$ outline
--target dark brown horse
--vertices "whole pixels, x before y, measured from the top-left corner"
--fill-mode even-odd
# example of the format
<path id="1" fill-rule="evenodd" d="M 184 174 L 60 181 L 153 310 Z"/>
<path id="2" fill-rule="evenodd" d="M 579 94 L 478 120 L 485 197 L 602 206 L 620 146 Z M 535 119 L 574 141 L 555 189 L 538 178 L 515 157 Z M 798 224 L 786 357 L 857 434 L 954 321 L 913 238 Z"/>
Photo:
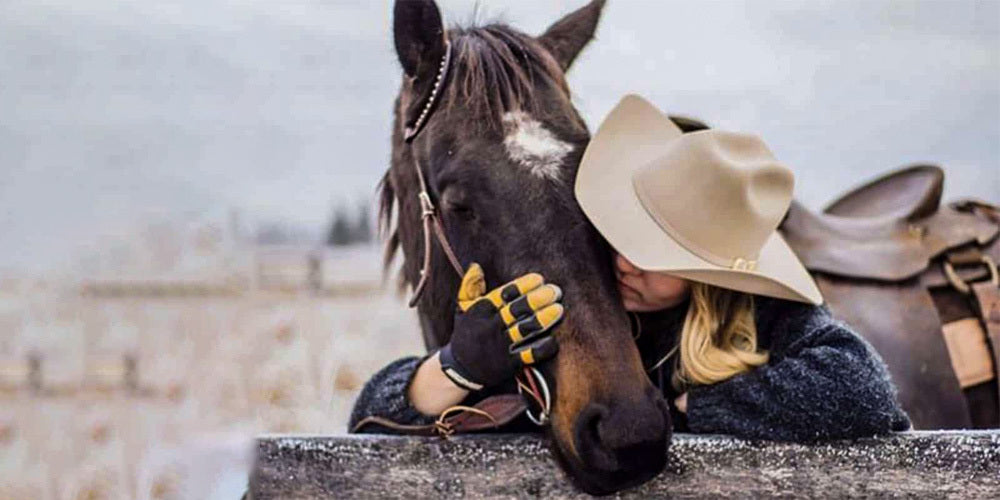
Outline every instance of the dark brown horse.
<path id="1" fill-rule="evenodd" d="M 405 76 L 395 106 L 391 166 L 382 183 L 382 222 L 391 221 L 394 204 L 398 209 L 396 228 L 389 234 L 388 259 L 399 248 L 404 255 L 403 280 L 412 286 L 418 283 L 424 251 L 432 251 L 428 286 L 417 305 L 427 349 L 434 349 L 449 341 L 459 278 L 439 248 L 424 249 L 417 168 L 422 168 L 430 197 L 439 210 L 445 233 L 462 265 L 481 264 L 492 288 L 526 272 L 538 272 L 563 287 L 568 316 L 555 332 L 560 344 L 560 355 L 542 370 L 555 387 L 550 430 L 554 451 L 563 467 L 581 488 L 592 493 L 606 493 L 646 481 L 664 469 L 671 425 L 667 404 L 645 374 L 614 284 L 609 247 L 592 227 L 576 203 L 573 192 L 576 171 L 589 137 L 588 129 L 571 103 L 564 73 L 593 36 L 605 1 L 595 1 L 555 23 L 540 37 L 532 37 L 504 25 L 446 29 L 434 0 L 397 0 L 394 12 L 395 48 Z M 411 144 L 404 141 L 404 130 L 418 121 L 433 91 L 446 51 L 451 50 L 449 71 L 429 120 Z"/>

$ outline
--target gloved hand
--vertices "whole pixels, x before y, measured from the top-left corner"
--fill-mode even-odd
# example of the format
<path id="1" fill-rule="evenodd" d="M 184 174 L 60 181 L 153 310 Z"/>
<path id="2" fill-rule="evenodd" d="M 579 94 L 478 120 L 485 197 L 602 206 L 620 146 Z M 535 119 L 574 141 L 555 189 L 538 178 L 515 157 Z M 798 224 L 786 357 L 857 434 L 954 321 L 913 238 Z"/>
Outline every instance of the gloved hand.
<path id="1" fill-rule="evenodd" d="M 563 318 L 564 308 L 559 302 L 562 296 L 561 288 L 553 284 L 545 284 L 542 276 L 535 273 L 525 275 L 487 293 L 484 275 L 480 265 L 473 263 L 465 273 L 458 294 L 459 311 L 456 312 L 451 340 L 440 352 L 440 361 L 445 375 L 458 385 L 474 392 L 510 381 L 522 366 L 534 364 L 552 358 L 558 352 L 558 344 L 549 331 Z"/>

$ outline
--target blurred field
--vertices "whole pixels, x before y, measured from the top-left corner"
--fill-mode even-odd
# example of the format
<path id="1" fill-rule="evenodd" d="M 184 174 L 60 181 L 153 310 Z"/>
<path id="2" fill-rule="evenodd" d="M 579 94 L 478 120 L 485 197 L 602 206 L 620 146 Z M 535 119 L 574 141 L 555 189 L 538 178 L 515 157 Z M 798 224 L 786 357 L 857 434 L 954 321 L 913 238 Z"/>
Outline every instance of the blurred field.
<path id="1" fill-rule="evenodd" d="M 354 272 L 318 291 L 290 286 L 177 287 L 161 279 L 143 287 L 96 285 L 58 287 L 10 280 L 0 283 L 0 454 L 0 500 L 138 498 L 238 498 L 245 481 L 246 445 L 255 434 L 269 432 L 344 433 L 352 402 L 364 380 L 388 360 L 423 351 L 415 316 L 394 292 L 385 290 L 372 272 L 358 272 L 358 268 L 377 269 L 378 253 L 366 249 L 338 260 Z"/>

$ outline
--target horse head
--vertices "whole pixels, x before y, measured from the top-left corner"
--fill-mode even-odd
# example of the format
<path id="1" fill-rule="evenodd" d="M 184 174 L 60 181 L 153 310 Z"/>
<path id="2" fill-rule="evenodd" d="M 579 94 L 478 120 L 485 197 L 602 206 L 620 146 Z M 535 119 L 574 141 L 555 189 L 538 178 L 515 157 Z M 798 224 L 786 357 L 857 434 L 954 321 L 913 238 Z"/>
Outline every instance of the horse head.
<path id="1" fill-rule="evenodd" d="M 549 434 L 561 466 L 582 489 L 592 493 L 607 493 L 648 480 L 664 468 L 671 426 L 667 404 L 645 373 L 616 289 L 609 246 L 590 224 L 575 201 L 573 190 L 577 168 L 590 137 L 586 125 L 572 104 L 564 73 L 593 36 L 605 1 L 594 1 L 553 24 L 545 33 L 535 38 L 502 24 L 446 29 L 434 0 L 397 0 L 394 11 L 395 48 L 404 73 L 395 108 L 391 166 L 382 183 L 383 223 L 391 220 L 394 204 L 398 205 L 397 223 L 389 238 L 388 257 L 400 247 L 404 255 L 403 280 L 411 286 L 418 283 L 424 251 L 432 251 L 428 285 L 417 307 L 428 349 L 442 346 L 450 336 L 459 278 L 441 252 L 423 248 L 417 167 L 425 177 L 429 195 L 438 209 L 446 236 L 463 267 L 478 261 L 493 288 L 526 272 L 538 272 L 563 288 L 567 316 L 555 332 L 561 352 L 541 369 L 555 387 Z M 423 124 L 428 100 L 440 84 L 432 115 Z M 410 143 L 404 133 L 416 123 L 424 127 Z M 449 59 L 446 81 L 437 83 L 444 58 Z"/>

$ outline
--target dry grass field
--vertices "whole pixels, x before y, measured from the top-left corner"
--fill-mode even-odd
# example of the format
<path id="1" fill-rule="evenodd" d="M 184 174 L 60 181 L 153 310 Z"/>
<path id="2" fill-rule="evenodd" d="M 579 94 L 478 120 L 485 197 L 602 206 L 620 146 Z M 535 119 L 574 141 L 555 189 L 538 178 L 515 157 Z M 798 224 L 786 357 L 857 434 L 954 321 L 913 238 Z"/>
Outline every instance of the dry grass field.
<path id="1" fill-rule="evenodd" d="M 353 400 L 367 376 L 396 357 L 423 351 L 414 314 L 394 292 L 385 291 L 377 282 L 362 286 L 356 282 L 338 292 L 336 287 L 325 292 L 245 290 L 231 293 L 108 295 L 81 293 L 79 287 L 56 288 L 5 284 L 0 292 L 0 472 L 0 500 L 41 499 L 107 499 L 238 498 L 243 486 L 250 439 L 261 432 L 344 433 Z"/>

